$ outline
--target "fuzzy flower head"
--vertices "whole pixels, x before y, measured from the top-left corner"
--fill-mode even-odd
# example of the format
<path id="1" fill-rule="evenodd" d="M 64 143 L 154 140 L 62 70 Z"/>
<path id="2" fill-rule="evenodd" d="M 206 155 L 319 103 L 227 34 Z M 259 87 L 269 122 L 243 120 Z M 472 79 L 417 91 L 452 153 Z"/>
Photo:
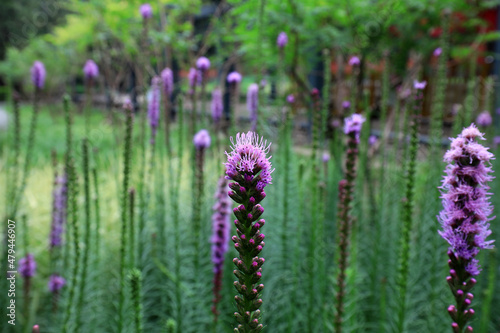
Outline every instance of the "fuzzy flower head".
<path id="1" fill-rule="evenodd" d="M 193 141 L 194 144 L 196 149 L 199 150 L 205 149 L 209 147 L 211 143 L 211 138 L 209 132 L 205 129 L 201 129 L 201 130 L 197 132 L 194 136 Z"/>
<path id="2" fill-rule="evenodd" d="M 66 282 L 66 280 L 62 277 L 56 274 L 54 274 L 50 276 L 48 284 L 48 288 L 50 292 L 55 293 L 57 292 L 65 286 Z"/>
<path id="3" fill-rule="evenodd" d="M 151 94 L 149 99 L 148 110 L 148 117 L 152 133 L 151 144 L 154 144 L 154 141 L 159 123 L 160 103 L 160 91 L 161 79 L 158 77 L 153 77 L 151 84 Z"/>
<path id="4" fill-rule="evenodd" d="M 192 94 L 195 86 L 200 84 L 202 80 L 201 72 L 195 68 L 191 67 L 188 74 L 188 79 L 190 91 L 189 90 L 190 94 Z"/>
<path id="5" fill-rule="evenodd" d="M 89 59 L 90 60 L 87 60 L 83 68 L 83 71 L 86 79 L 88 80 L 95 79 L 97 78 L 99 74 L 99 70 L 97 65 L 93 60 Z"/>
<path id="6" fill-rule="evenodd" d="M 222 93 L 220 89 L 217 88 L 213 90 L 212 95 L 211 108 L 213 121 L 217 123 L 222 118 L 223 112 L 223 98 Z"/>
<path id="7" fill-rule="evenodd" d="M 491 114 L 487 111 L 482 111 L 477 117 L 476 122 L 479 126 L 483 127 L 487 127 L 491 125 L 493 121 Z"/>
<path id="8" fill-rule="evenodd" d="M 142 16 L 144 20 L 151 18 L 153 13 L 151 5 L 148 3 L 146 3 L 141 5 L 139 10 L 141 15 Z"/>
<path id="9" fill-rule="evenodd" d="M 197 59 L 196 63 L 196 67 L 201 71 L 205 71 L 209 69 L 211 64 L 209 59 L 205 57 L 201 57 Z"/>
<path id="10" fill-rule="evenodd" d="M 161 78 L 163 86 L 164 93 L 168 96 L 171 96 L 173 92 L 174 85 L 173 74 L 172 70 L 170 68 L 166 68 L 162 70 L 161 74 Z"/>
<path id="11" fill-rule="evenodd" d="M 237 182 L 251 182 L 256 184 L 257 190 L 262 191 L 266 185 L 271 184 L 272 179 L 271 174 L 274 170 L 271 165 L 270 158 L 272 157 L 267 157 L 271 144 L 266 141 L 253 132 L 245 133 L 237 133 L 235 142 L 231 136 L 232 151 L 226 154 L 229 160 L 225 163 L 226 171 L 226 179 L 231 179 Z"/>
<path id="12" fill-rule="evenodd" d="M 427 82 L 425 81 L 420 82 L 416 80 L 415 80 L 414 83 L 414 88 L 418 90 L 422 90 L 426 88 Z"/>
<path id="13" fill-rule="evenodd" d="M 35 274 L 37 265 L 33 255 L 34 254 L 28 253 L 25 257 L 21 258 L 18 263 L 18 269 L 20 273 L 23 278 L 33 277 Z"/>
<path id="14" fill-rule="evenodd" d="M 491 234 L 488 223 L 492 209 L 487 192 L 489 188 L 487 183 L 492 180 L 490 162 L 493 158 L 493 154 L 475 140 L 484 140 L 483 134 L 473 124 L 469 127 L 464 129 L 460 135 L 451 141 L 451 147 L 444 156 L 444 161 L 448 163 L 442 185 L 443 210 L 438 217 L 442 227 L 439 233 L 450 245 L 450 250 L 464 263 L 466 271 L 473 276 L 479 274 L 480 268 L 476 257 L 480 249 L 488 249 L 493 247 L 492 242 L 485 239 Z"/>
<path id="15" fill-rule="evenodd" d="M 31 74 L 32 82 L 37 89 L 42 89 L 44 85 L 45 82 L 46 72 L 44 65 L 41 61 L 35 61 L 32 67 L 31 68 Z"/>
<path id="16" fill-rule="evenodd" d="M 241 83 L 242 78 L 241 74 L 235 71 L 232 71 L 234 72 L 229 73 L 227 77 L 227 82 L 231 84 L 238 84 L 240 81 Z"/>
<path id="17" fill-rule="evenodd" d="M 289 94 L 286 98 L 287 103 L 292 104 L 295 102 L 295 98 L 293 94 Z"/>
<path id="18" fill-rule="evenodd" d="M 325 164 L 326 163 L 330 160 L 330 154 L 328 152 L 324 152 L 322 156 L 322 160 Z"/>
<path id="19" fill-rule="evenodd" d="M 443 48 L 440 47 L 436 48 L 433 52 L 433 56 L 435 57 L 439 57 L 442 53 L 442 49 Z"/>
<path id="20" fill-rule="evenodd" d="M 277 38 L 277 46 L 281 49 L 282 49 L 287 45 L 288 41 L 288 37 L 286 33 L 284 32 L 280 32 Z"/>
<path id="21" fill-rule="evenodd" d="M 349 59 L 348 64 L 351 66 L 359 66 L 360 64 L 360 58 L 356 56 L 353 56 Z"/>
<path id="22" fill-rule="evenodd" d="M 369 145 L 372 146 L 376 144 L 378 140 L 376 136 L 375 135 L 371 135 L 368 140 Z"/>
<path id="23" fill-rule="evenodd" d="M 348 100 L 342 102 L 342 108 L 346 110 L 350 108 L 351 104 L 350 101 L 346 101 Z"/>
<path id="24" fill-rule="evenodd" d="M 67 192 L 67 179 L 66 175 L 61 176 L 63 177 L 58 177 L 55 182 L 53 193 L 53 202 L 52 219 L 50 237 L 50 248 L 62 245 L 62 237 L 64 230 L 64 226 L 66 222 L 66 214 Z"/>
<path id="25" fill-rule="evenodd" d="M 356 113 L 345 119 L 344 132 L 344 133 L 348 135 L 350 134 L 354 134 L 355 138 L 358 139 L 361 131 L 362 125 L 365 121 L 366 119 L 361 115 Z"/>
<path id="26" fill-rule="evenodd" d="M 229 244 L 231 225 L 230 227 L 231 202 L 230 198 L 227 194 L 229 189 L 227 180 L 223 177 L 221 177 L 218 182 L 218 189 L 215 196 L 216 202 L 213 207 L 214 213 L 212 216 L 213 232 L 211 240 L 212 246 L 212 261 L 214 264 L 214 273 L 221 273 L 225 254 L 229 248 Z"/>

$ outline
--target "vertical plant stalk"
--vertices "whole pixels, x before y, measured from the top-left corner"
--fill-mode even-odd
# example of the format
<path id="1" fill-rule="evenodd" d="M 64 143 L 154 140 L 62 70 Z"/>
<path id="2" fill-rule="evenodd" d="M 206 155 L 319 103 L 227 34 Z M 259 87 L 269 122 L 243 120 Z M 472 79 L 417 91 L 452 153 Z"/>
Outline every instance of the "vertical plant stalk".
<path id="1" fill-rule="evenodd" d="M 348 136 L 345 172 L 345 178 L 339 182 L 338 226 L 339 225 L 338 235 L 339 239 L 339 260 L 337 280 L 336 311 L 334 322 L 335 333 L 341 333 L 343 328 L 344 300 L 346 289 L 346 273 L 348 265 L 350 230 L 352 225 L 351 206 L 354 193 L 356 174 L 356 166 L 358 153 L 359 139 L 362 124 L 366 119 L 358 114 L 354 114 L 345 120 L 345 132 Z"/>
<path id="2" fill-rule="evenodd" d="M 406 175 L 406 179 L 405 196 L 403 201 L 402 214 L 402 220 L 403 224 L 400 242 L 400 258 L 398 270 L 397 283 L 399 290 L 398 302 L 397 332 L 404 333 L 405 322 L 407 291 L 409 265 L 410 245 L 410 233 L 412 229 L 415 187 L 416 164 L 418 149 L 418 140 L 419 118 L 422 107 L 423 95 L 422 90 L 417 90 L 411 127 L 411 137 Z"/>
<path id="3" fill-rule="evenodd" d="M 9 186 L 10 193 L 8 203 L 13 204 L 15 200 L 16 190 L 18 182 L 19 172 L 19 158 L 21 150 L 21 129 L 20 116 L 19 95 L 15 91 L 13 94 L 13 116 L 14 120 L 13 133 L 13 150 L 12 171 L 11 178 Z M 8 206 L 6 210 L 8 212 Z"/>
<path id="4" fill-rule="evenodd" d="M 135 188 L 130 188 L 128 192 L 129 200 L 129 247 L 129 262 L 130 260 L 129 267 L 136 267 L 136 248 L 135 231 L 136 233 L 135 224 Z"/>
<path id="5" fill-rule="evenodd" d="M 73 120 L 70 108 L 69 106 L 70 98 L 68 94 L 65 94 L 63 98 L 63 106 L 65 114 L 66 132 L 66 139 L 65 170 L 65 176 L 67 180 L 67 193 L 64 204 L 67 208 L 63 218 L 67 221 L 69 221 L 70 211 L 69 207 L 71 202 L 70 193 L 74 185 L 70 183 L 72 179 L 69 173 L 71 168 L 72 154 L 73 134 L 72 132 Z M 64 248 L 63 263 L 63 267 L 68 267 L 70 258 L 70 229 L 71 225 L 68 223 L 65 233 L 66 237 Z"/>
<path id="6" fill-rule="evenodd" d="M 69 324 L 78 281 L 78 276 L 80 260 L 79 232 L 78 219 L 78 213 L 77 209 L 78 205 L 77 201 L 78 191 L 77 176 L 73 158 L 68 161 L 68 176 L 69 180 L 68 185 L 68 190 L 69 194 L 68 197 L 69 205 L 68 203 L 69 210 L 68 210 L 71 215 L 71 223 L 73 234 L 74 260 L 72 273 L 71 276 L 71 283 L 69 291 L 68 300 L 66 306 L 66 311 L 63 323 L 62 333 L 71 332 Z"/>
<path id="7" fill-rule="evenodd" d="M 252 132 L 244 134 L 238 133 L 235 143 L 231 137 L 232 151 L 227 153 L 228 159 L 226 163 L 226 178 L 235 181 L 229 185 L 231 189 L 229 196 L 240 205 L 233 210 L 236 217 L 235 222 L 237 233 L 232 239 L 239 254 L 239 258 L 234 258 L 233 262 L 237 269 L 233 271 L 238 280 L 234 282 L 235 287 L 239 294 L 235 298 L 237 309 L 235 314 L 238 324 L 234 331 L 238 333 L 247 333 L 260 332 L 263 328 L 263 324 L 259 321 L 261 312 L 259 309 L 262 304 L 262 299 L 258 298 L 265 285 L 259 284 L 262 274 L 262 266 L 265 262 L 264 258 L 258 256 L 264 245 L 263 241 L 265 237 L 259 230 L 266 222 L 262 219 L 258 220 L 264 211 L 263 207 L 259 204 L 266 196 L 264 190 L 265 186 L 271 183 L 272 166 L 267 155 L 269 151 L 270 145 L 256 134 Z"/>
<path id="8" fill-rule="evenodd" d="M 99 259 L 100 257 L 100 229 L 101 225 L 100 220 L 100 206 L 99 202 L 100 198 L 99 193 L 99 185 L 97 169 L 98 168 L 94 167 L 92 169 L 92 173 L 94 192 L 95 197 L 94 199 L 95 225 L 95 248 L 96 258 Z"/>
<path id="9" fill-rule="evenodd" d="M 140 271 L 136 269 L 133 269 L 130 274 L 130 279 L 132 300 L 134 311 L 134 315 L 135 333 L 143 333 L 143 320 L 141 296 L 142 290 L 142 275 Z"/>
<path id="10" fill-rule="evenodd" d="M 489 187 L 487 183 L 494 179 L 491 175 L 492 170 L 490 162 L 494 155 L 475 140 L 485 140 L 483 135 L 473 124 L 469 127 L 464 129 L 460 135 L 451 141 L 451 149 L 445 154 L 444 159 L 448 164 L 446 168 L 442 187 L 443 209 L 438 217 L 442 229 L 438 232 L 449 244 L 448 255 L 449 275 L 446 279 L 457 304 L 448 306 L 448 312 L 452 320 L 451 327 L 454 333 L 473 332 L 472 327 L 467 325 L 475 313 L 470 306 L 474 297 L 471 290 L 476 283 L 475 276 L 479 275 L 481 270 L 477 256 L 481 249 L 493 249 L 493 240 L 485 240 L 491 233 L 490 226 L 488 222 L 493 209 L 489 200 Z"/>
<path id="11" fill-rule="evenodd" d="M 83 169 L 84 191 L 84 196 L 85 204 L 84 209 L 85 220 L 84 243 L 85 247 L 83 253 L 82 272 L 80 282 L 79 298 L 78 301 L 76 315 L 76 320 L 77 326 L 80 330 L 82 326 L 81 316 L 82 317 L 83 306 L 85 299 L 85 288 L 87 281 L 87 273 L 89 262 L 90 245 L 91 221 L 91 209 L 90 186 L 89 154 L 88 140 L 84 137 L 82 145 L 83 157 Z"/>
<path id="12" fill-rule="evenodd" d="M 130 165 L 132 146 L 133 122 L 133 111 L 131 105 L 129 105 L 125 108 L 126 114 L 126 131 L 125 136 L 124 159 L 122 195 L 121 210 L 121 233 L 120 240 L 121 238 L 120 251 L 120 282 L 119 286 L 120 290 L 119 294 L 118 317 L 118 332 L 122 332 L 123 328 L 123 317 L 125 297 L 125 267 L 126 259 L 127 237 L 127 225 L 128 221 L 127 216 L 128 191 L 129 187 Z"/>

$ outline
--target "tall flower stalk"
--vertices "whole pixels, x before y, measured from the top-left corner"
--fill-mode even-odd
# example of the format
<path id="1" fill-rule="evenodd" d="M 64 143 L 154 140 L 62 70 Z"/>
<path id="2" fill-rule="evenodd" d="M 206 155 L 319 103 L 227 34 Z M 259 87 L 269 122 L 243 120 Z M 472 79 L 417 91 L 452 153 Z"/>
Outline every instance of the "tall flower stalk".
<path id="1" fill-rule="evenodd" d="M 422 108 L 423 96 L 423 89 L 426 85 L 419 84 L 415 84 L 416 93 L 412 123 L 410 131 L 411 138 L 406 173 L 406 179 L 405 196 L 403 201 L 402 218 L 403 225 L 402 229 L 400 251 L 400 260 L 398 270 L 397 284 L 399 289 L 397 326 L 398 332 L 404 332 L 406 308 L 407 288 L 409 264 L 410 246 L 410 233 L 412 229 L 413 221 L 414 194 L 415 190 L 416 163 L 418 150 L 418 135 L 419 123 L 418 119 Z"/>
<path id="2" fill-rule="evenodd" d="M 338 226 L 339 244 L 339 270 L 337 278 L 336 313 L 334 323 L 335 333 L 341 333 L 343 326 L 344 300 L 346 289 L 346 274 L 348 263 L 349 240 L 352 222 L 351 209 L 351 204 L 353 200 L 354 188 L 356 176 L 356 166 L 358 153 L 359 139 L 362 125 L 365 119 L 362 115 L 354 114 L 345 120 L 344 132 L 348 136 L 345 172 L 345 178 L 339 182 Z"/>
<path id="3" fill-rule="evenodd" d="M 165 68 L 161 73 L 161 78 L 163 86 L 164 104 L 165 109 L 164 113 L 165 135 L 165 143 L 168 155 L 171 155 L 170 130 L 171 103 L 171 101 L 174 85 L 173 71 L 169 68 Z"/>
<path id="4" fill-rule="evenodd" d="M 236 217 L 235 222 L 237 233 L 232 239 L 239 254 L 233 261 L 237 268 L 234 273 L 238 280 L 234 282 L 235 287 L 239 294 L 235 298 L 237 309 L 235 314 L 238 324 L 234 331 L 242 333 L 259 332 L 263 329 L 263 324 L 259 321 L 261 312 L 259 309 L 262 304 L 260 294 L 265 285 L 259 284 L 262 274 L 262 266 L 265 262 L 264 258 L 258 256 L 264 245 L 263 241 L 265 237 L 260 231 L 266 222 L 260 218 L 264 210 L 260 203 L 266 196 L 264 189 L 272 180 L 271 174 L 273 170 L 268 155 L 270 147 L 265 140 L 251 131 L 245 134 L 237 133 L 235 142 L 231 137 L 232 151 L 226 154 L 228 158 L 226 164 L 226 179 L 235 181 L 229 185 L 231 189 L 229 196 L 240 205 L 233 210 Z"/>
<path id="5" fill-rule="evenodd" d="M 227 75 L 227 81 L 229 85 L 230 103 L 230 107 L 229 124 L 227 124 L 225 129 L 226 131 L 231 130 L 236 123 L 236 115 L 237 107 L 239 96 L 239 85 L 242 79 L 241 74 L 235 71 L 232 72 Z"/>
<path id="6" fill-rule="evenodd" d="M 213 208 L 214 212 L 212 216 L 212 236 L 211 240 L 212 246 L 212 262 L 214 265 L 213 291 L 214 295 L 212 309 L 214 316 L 214 325 L 216 325 L 219 313 L 217 307 L 221 299 L 221 294 L 223 270 L 225 255 L 229 248 L 228 244 L 230 236 L 230 225 L 229 221 L 231 208 L 231 203 L 228 196 L 228 182 L 225 177 L 221 177 L 218 182 L 218 186 L 216 196 L 216 202 Z"/>
<path id="7" fill-rule="evenodd" d="M 142 305 L 141 299 L 142 287 L 142 275 L 140 271 L 136 269 L 133 269 L 130 274 L 130 279 L 132 300 L 134 311 L 134 324 L 136 333 L 143 333 L 143 327 L 142 320 L 143 322 Z"/>
<path id="8" fill-rule="evenodd" d="M 31 301 L 30 295 L 31 287 L 31 278 L 35 275 L 37 266 L 36 262 L 34 258 L 33 254 L 29 253 L 27 255 L 19 260 L 19 265 L 18 269 L 20 274 L 23 279 L 24 304 L 24 316 L 29 319 L 29 309 Z"/>
<path id="9" fill-rule="evenodd" d="M 490 162 L 493 158 L 493 154 L 475 140 L 485 140 L 483 135 L 473 124 L 469 127 L 464 129 L 460 135 L 451 141 L 451 147 L 444 156 L 444 161 L 448 163 L 441 188 L 443 203 L 443 209 L 438 217 L 442 229 L 438 232 L 449 244 L 448 255 L 449 275 L 446 279 L 457 304 L 448 306 L 448 311 L 452 321 L 451 327 L 454 333 L 473 332 L 472 327 L 467 325 L 475 313 L 470 307 L 473 297 L 471 290 L 476 283 L 475 276 L 479 275 L 480 271 L 479 261 L 476 257 L 481 249 L 492 249 L 494 240 L 485 240 L 491 233 L 488 221 L 491 220 L 492 207 L 489 201 L 489 186 L 486 184 L 494 178 L 490 175 L 492 171 Z"/>
<path id="10" fill-rule="evenodd" d="M 208 120 L 210 119 L 210 115 L 206 107 L 206 86 L 208 74 L 208 71 L 211 65 L 210 61 L 208 58 L 204 57 L 199 57 L 196 62 L 196 66 L 199 71 L 201 78 L 201 106 L 202 118 L 204 118 Z"/>
<path id="11" fill-rule="evenodd" d="M 249 112 L 250 119 L 251 125 L 251 130 L 252 132 L 256 132 L 257 128 L 258 114 L 258 106 L 259 90 L 259 85 L 254 83 L 249 86 L 247 93 L 247 108 Z"/>
<path id="12" fill-rule="evenodd" d="M 97 64 L 93 60 L 89 59 L 86 62 L 83 68 L 86 86 L 86 90 L 85 121 L 85 127 L 87 134 L 90 129 L 90 108 L 92 104 L 93 96 L 93 87 L 97 78 L 99 74 L 99 70 Z"/>

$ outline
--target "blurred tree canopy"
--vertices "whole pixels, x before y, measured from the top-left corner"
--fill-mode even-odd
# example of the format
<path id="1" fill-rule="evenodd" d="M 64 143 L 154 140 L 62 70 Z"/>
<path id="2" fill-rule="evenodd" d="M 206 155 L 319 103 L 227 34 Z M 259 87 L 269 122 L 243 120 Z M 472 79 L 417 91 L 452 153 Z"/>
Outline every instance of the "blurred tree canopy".
<path id="1" fill-rule="evenodd" d="M 467 0 L 258 0 L 241 1 L 160 0 L 152 3 L 154 15 L 150 21 L 148 37 L 150 62 L 157 73 L 165 66 L 171 66 L 173 57 L 184 70 L 193 65 L 196 57 L 211 52 L 212 63 L 220 68 L 229 61 L 243 65 L 245 74 L 261 75 L 262 69 L 272 69 L 279 62 L 276 38 L 281 30 L 289 35 L 289 43 L 285 49 L 285 62 L 296 71 L 298 77 L 304 77 L 321 55 L 321 50 L 327 49 L 346 58 L 354 53 L 372 61 L 379 61 L 384 51 L 389 53 L 391 62 L 398 72 L 403 73 L 411 50 L 428 57 L 438 45 L 444 10 L 452 12 L 452 55 L 466 58 L 471 55 L 471 45 L 475 42 L 499 39 L 498 31 L 477 36 L 485 22 L 477 16 L 486 9 L 499 5 L 500 0 L 475 1 Z M 9 18 L 1 24 L 4 37 L 23 28 L 22 13 L 37 13 L 44 4 L 56 3 L 62 5 L 51 23 L 39 28 L 36 34 L 29 35 L 29 43 L 7 43 L 6 60 L 0 63 L 0 75 L 8 75 L 15 81 L 27 81 L 29 68 L 34 60 L 39 59 L 45 63 L 51 79 L 49 85 L 55 87 L 67 84 L 68 77 L 81 76 L 81 69 L 86 58 L 93 58 L 104 70 L 108 87 L 118 87 L 125 74 L 143 55 L 141 51 L 143 26 L 138 7 L 145 1 L 95 0 L 81 1 L 77 0 L 29 1 L 24 6 L 12 0 L 3 0 L 1 15 Z M 208 6 L 215 7 L 212 18 L 207 26 L 208 32 L 195 35 L 195 23 L 200 14 L 207 11 Z M 66 23 L 52 29 L 64 16 Z"/>

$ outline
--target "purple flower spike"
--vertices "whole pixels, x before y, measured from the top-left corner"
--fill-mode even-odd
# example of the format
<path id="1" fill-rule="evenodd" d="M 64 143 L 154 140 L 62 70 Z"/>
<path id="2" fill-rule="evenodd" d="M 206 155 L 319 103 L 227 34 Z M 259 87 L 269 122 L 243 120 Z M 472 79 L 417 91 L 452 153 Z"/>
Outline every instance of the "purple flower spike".
<path id="1" fill-rule="evenodd" d="M 201 71 L 205 71 L 209 69 L 211 64 L 209 59 L 205 57 L 201 57 L 197 59 L 196 63 L 196 67 Z"/>
<path id="2" fill-rule="evenodd" d="M 330 154 L 328 152 L 324 152 L 322 157 L 322 161 L 325 163 L 327 163 L 330 159 Z"/>
<path id="3" fill-rule="evenodd" d="M 473 298 L 470 290 L 476 282 L 473 276 L 477 276 L 481 270 L 476 257 L 481 249 L 493 249 L 493 240 L 486 240 L 491 233 L 488 221 L 491 220 L 492 207 L 489 201 L 488 193 L 489 187 L 487 183 L 492 180 L 490 162 L 493 158 L 493 154 L 475 140 L 484 140 L 483 134 L 473 124 L 469 127 L 464 129 L 460 135 L 451 141 L 451 147 L 444 156 L 444 161 L 448 163 L 441 188 L 443 207 L 438 219 L 442 227 L 439 233 L 448 243 L 450 247 L 448 253 L 449 258 L 450 274 L 447 280 L 456 301 L 456 316 L 450 315 L 459 332 L 463 332 L 468 321 L 475 312 L 466 312 Z M 464 293 L 467 293 L 467 299 L 463 299 Z"/>
<path id="4" fill-rule="evenodd" d="M 500 144 L 500 136 L 495 136 L 493 139 L 493 143 L 495 148 L 497 148 Z"/>
<path id="5" fill-rule="evenodd" d="M 52 219 L 50 237 L 50 248 L 62 245 L 62 237 L 66 220 L 67 187 L 67 178 L 65 174 L 61 177 L 57 178 L 54 185 L 53 196 L 53 202 Z"/>
<path id="6" fill-rule="evenodd" d="M 235 287 L 239 294 L 235 298 L 237 309 L 235 315 L 239 323 L 234 332 L 259 332 L 263 327 L 260 321 L 260 307 L 262 303 L 259 295 L 264 287 L 260 282 L 262 275 L 262 266 L 265 262 L 264 258 L 258 257 L 264 245 L 263 241 L 265 237 L 259 230 L 264 225 L 264 221 L 260 217 L 264 211 L 260 203 L 265 197 L 264 187 L 271 182 L 272 167 L 268 155 L 270 145 L 252 131 L 245 134 L 238 133 L 235 143 L 231 137 L 232 149 L 230 153 L 226 153 L 228 160 L 226 164 L 226 179 L 235 181 L 229 185 L 231 190 L 230 197 L 241 205 L 233 211 L 237 219 L 235 223 L 237 230 L 237 235 L 231 237 L 239 254 L 233 261 L 237 269 L 233 271 L 238 280 L 234 282 Z"/>
<path id="7" fill-rule="evenodd" d="M 151 5 L 148 3 L 146 3 L 141 5 L 139 10 L 141 15 L 142 16 L 144 20 L 151 18 L 153 13 Z"/>
<path id="8" fill-rule="evenodd" d="M 483 127 L 487 127 L 491 125 L 493 121 L 491 114 L 487 111 L 482 111 L 477 117 L 476 121 L 479 126 Z"/>
<path id="9" fill-rule="evenodd" d="M 195 68 L 190 68 L 188 75 L 189 89 L 190 87 L 189 93 L 193 95 L 194 91 L 195 86 L 201 84 L 202 78 L 201 72 Z"/>
<path id="10" fill-rule="evenodd" d="M 214 296 L 212 310 L 217 321 L 217 315 L 218 317 L 217 305 L 221 299 L 220 293 L 222 286 L 222 276 L 224 260 L 225 255 L 229 248 L 230 230 L 231 226 L 230 224 L 231 202 L 227 194 L 229 189 L 228 186 L 228 182 L 223 176 L 219 179 L 217 192 L 215 196 L 216 202 L 213 207 L 214 213 L 212 216 L 212 224 L 213 232 L 211 240 L 212 246 L 212 261 L 214 265 L 214 273 L 213 288 Z"/>
<path id="11" fill-rule="evenodd" d="M 414 83 L 414 88 L 418 90 L 422 90 L 426 88 L 427 82 L 425 81 L 420 82 L 416 80 L 415 80 Z"/>
<path id="12" fill-rule="evenodd" d="M 227 82 L 231 84 L 236 84 L 241 82 L 242 78 L 241 74 L 235 71 L 229 73 L 227 77 Z"/>
<path id="13" fill-rule="evenodd" d="M 18 265 L 19 263 L 18 269 L 22 277 L 25 278 L 33 277 L 35 274 L 37 265 L 35 260 L 33 254 L 28 253 L 26 256 L 20 259 Z"/>
<path id="14" fill-rule="evenodd" d="M 254 83 L 249 86 L 247 93 L 247 108 L 250 114 L 250 117 L 252 125 L 252 131 L 256 131 L 257 120 L 258 102 L 259 86 Z"/>
<path id="15" fill-rule="evenodd" d="M 352 56 L 349 60 L 348 64 L 351 66 L 359 66 L 360 64 L 360 58 L 356 56 Z"/>
<path id="16" fill-rule="evenodd" d="M 88 80 L 92 80 L 97 78 L 99 74 L 99 70 L 97 65 L 93 60 L 89 59 L 90 60 L 87 60 L 84 66 L 83 71 L 86 79 Z"/>
<path id="17" fill-rule="evenodd" d="M 378 140 L 376 136 L 375 135 L 371 135 L 368 140 L 369 145 L 372 146 L 376 144 Z"/>
<path id="18" fill-rule="evenodd" d="M 443 48 L 440 47 L 436 48 L 433 52 L 433 56 L 435 57 L 439 57 L 442 53 L 442 49 Z"/>
<path id="19" fill-rule="evenodd" d="M 166 68 L 162 70 L 161 75 L 161 79 L 163 84 L 163 88 L 164 92 L 167 96 L 171 96 L 173 92 L 174 86 L 173 73 L 171 69 L 170 68 Z"/>
<path id="20" fill-rule="evenodd" d="M 197 132 L 193 138 L 193 142 L 194 144 L 196 149 L 199 150 L 205 149 L 209 147 L 211 143 L 211 139 L 210 135 L 208 131 L 204 129 L 203 129 Z"/>
<path id="21" fill-rule="evenodd" d="M 31 68 L 31 75 L 32 81 L 34 85 L 37 89 L 42 89 L 44 85 L 45 82 L 46 72 L 44 65 L 41 61 L 35 61 L 32 67 Z"/>
<path id="22" fill-rule="evenodd" d="M 287 103 L 292 104 L 295 102 L 295 98 L 293 94 L 289 94 L 286 98 Z"/>
<path id="23" fill-rule="evenodd" d="M 342 108 L 346 110 L 350 108 L 351 104 L 350 101 L 343 101 L 342 104 Z"/>
<path id="24" fill-rule="evenodd" d="M 48 284 L 48 288 L 51 293 L 56 293 L 64 287 L 66 283 L 66 280 L 62 277 L 56 274 L 54 274 L 50 276 Z"/>
<path id="25" fill-rule="evenodd" d="M 354 135 L 358 140 L 360 134 L 362 125 L 365 121 L 366 119 L 361 115 L 356 113 L 345 119 L 344 133 L 348 135 L 351 133 L 354 133 Z"/>
<path id="26" fill-rule="evenodd" d="M 288 37 L 286 33 L 284 32 L 280 32 L 277 38 L 277 44 L 280 49 L 282 49 L 287 45 L 288 41 Z"/>
<path id="27" fill-rule="evenodd" d="M 151 93 L 148 106 L 148 116 L 152 134 L 151 139 L 151 144 L 154 145 L 156 133 L 159 124 L 160 102 L 160 91 L 161 79 L 157 76 L 153 78 L 151 84 Z"/>
<path id="28" fill-rule="evenodd" d="M 223 111 L 223 100 L 222 93 L 220 89 L 217 88 L 213 90 L 212 95 L 211 109 L 212 113 L 212 118 L 215 123 L 218 123 L 222 117 Z"/>

